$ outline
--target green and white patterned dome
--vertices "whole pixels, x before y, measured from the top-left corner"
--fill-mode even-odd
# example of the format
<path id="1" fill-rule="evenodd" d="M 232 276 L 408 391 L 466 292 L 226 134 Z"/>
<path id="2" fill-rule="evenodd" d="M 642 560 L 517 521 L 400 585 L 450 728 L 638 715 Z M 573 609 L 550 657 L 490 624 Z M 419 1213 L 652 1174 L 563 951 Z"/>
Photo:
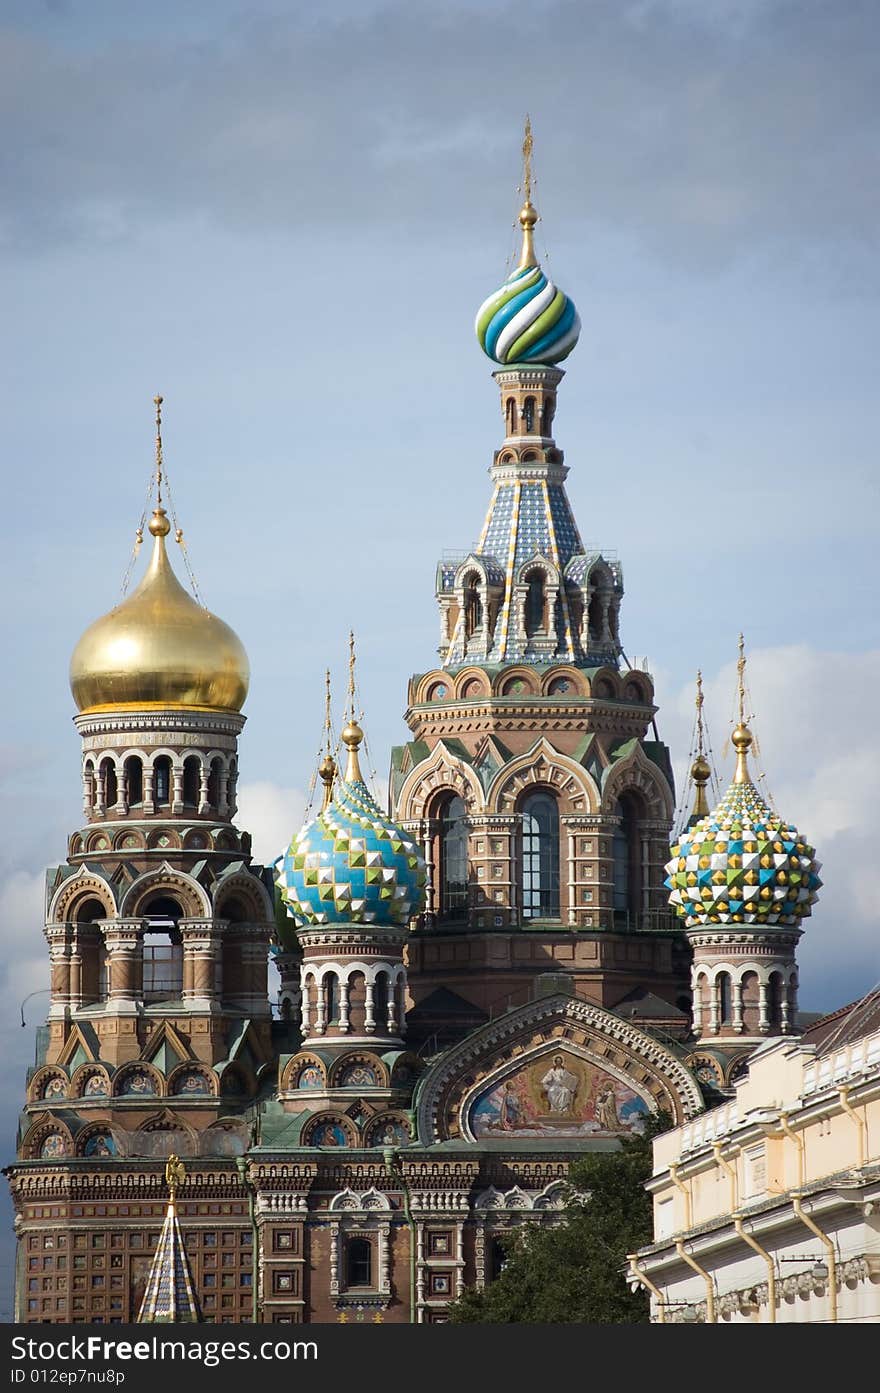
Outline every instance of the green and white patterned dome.
<path id="1" fill-rule="evenodd" d="M 425 907 L 426 863 L 416 842 L 380 810 L 361 777 L 357 752 L 364 734 L 352 719 L 341 734 L 349 753 L 346 777 L 339 780 L 335 794 L 318 815 L 302 828 L 276 865 L 276 881 L 288 916 L 301 928 L 327 924 L 357 924 L 406 927 L 408 921 Z"/>
<path id="2" fill-rule="evenodd" d="M 793 825 L 786 823 L 766 805 L 748 773 L 747 754 L 753 736 L 742 722 L 733 731 L 733 743 L 738 755 L 734 781 L 716 808 L 693 825 L 671 846 L 671 858 L 665 867 L 669 901 L 687 928 L 715 925 L 797 926 L 810 913 L 821 884 L 815 852 Z"/>

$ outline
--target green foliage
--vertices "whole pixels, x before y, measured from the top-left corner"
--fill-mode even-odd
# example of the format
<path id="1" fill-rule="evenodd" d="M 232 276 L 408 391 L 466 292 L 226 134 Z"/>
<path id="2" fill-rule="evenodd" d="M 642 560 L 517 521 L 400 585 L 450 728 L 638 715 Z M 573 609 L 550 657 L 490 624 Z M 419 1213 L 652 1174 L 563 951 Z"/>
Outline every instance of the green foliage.
<path id="1" fill-rule="evenodd" d="M 651 1137 L 672 1125 L 669 1117 L 656 1118 L 645 1137 L 624 1138 L 619 1151 L 586 1154 L 570 1166 L 567 1200 L 559 1223 L 549 1226 L 528 1223 L 504 1236 L 505 1263 L 500 1276 L 482 1290 L 468 1287 L 448 1311 L 452 1323 L 647 1323 L 650 1303 L 644 1290 L 630 1291 L 625 1278 L 626 1256 L 652 1239 L 652 1203 L 643 1187 L 651 1172 L 652 1156 Z"/>

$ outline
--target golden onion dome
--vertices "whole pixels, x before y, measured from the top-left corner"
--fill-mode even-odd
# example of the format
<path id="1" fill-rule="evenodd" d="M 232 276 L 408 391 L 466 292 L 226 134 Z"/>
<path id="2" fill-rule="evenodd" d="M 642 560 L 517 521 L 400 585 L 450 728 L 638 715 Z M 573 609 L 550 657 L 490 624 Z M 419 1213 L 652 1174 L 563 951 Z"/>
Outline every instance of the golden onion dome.
<path id="1" fill-rule="evenodd" d="M 245 700 L 249 683 L 249 662 L 241 641 L 229 626 L 198 603 L 177 580 L 168 557 L 164 540 L 171 527 L 161 506 L 153 514 L 148 528 L 154 538 L 153 553 L 146 574 L 131 595 L 87 629 L 75 647 L 70 666 L 70 686 L 79 712 L 112 707 L 196 707 L 239 712 Z"/>

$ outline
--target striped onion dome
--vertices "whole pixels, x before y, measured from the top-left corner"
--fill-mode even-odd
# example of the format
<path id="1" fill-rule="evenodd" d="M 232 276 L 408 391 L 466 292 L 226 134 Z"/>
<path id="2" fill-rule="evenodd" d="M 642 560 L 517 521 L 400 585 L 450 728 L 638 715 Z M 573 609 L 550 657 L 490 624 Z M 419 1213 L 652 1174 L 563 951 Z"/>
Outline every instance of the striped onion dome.
<path id="1" fill-rule="evenodd" d="M 478 342 L 489 358 L 503 366 L 514 364 L 557 364 L 567 357 L 578 341 L 581 325 L 574 303 L 550 281 L 537 263 L 532 236 L 537 214 L 528 201 L 519 215 L 523 233 L 523 246 L 519 265 L 503 285 L 485 300 L 478 311 L 475 326 Z"/>
<path id="2" fill-rule="evenodd" d="M 766 805 L 749 774 L 746 755 L 753 739 L 747 727 L 740 723 L 732 733 L 737 755 L 735 779 L 716 808 L 690 826 L 670 848 L 671 858 L 665 868 L 669 901 L 688 929 L 714 925 L 799 926 L 800 920 L 810 914 L 821 884 L 815 852 L 793 825 L 786 823 Z"/>

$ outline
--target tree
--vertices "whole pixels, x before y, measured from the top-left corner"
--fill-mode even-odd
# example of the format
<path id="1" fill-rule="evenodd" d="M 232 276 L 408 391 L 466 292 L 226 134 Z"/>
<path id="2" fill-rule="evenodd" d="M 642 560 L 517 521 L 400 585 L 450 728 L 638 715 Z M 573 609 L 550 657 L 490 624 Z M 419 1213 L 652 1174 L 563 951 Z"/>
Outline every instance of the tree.
<path id="1" fill-rule="evenodd" d="M 481 1290 L 468 1287 L 448 1311 L 452 1323 L 648 1323 L 649 1299 L 641 1289 L 631 1292 L 625 1278 L 626 1256 L 652 1239 L 652 1203 L 643 1185 L 652 1172 L 651 1137 L 671 1126 L 669 1117 L 655 1118 L 644 1136 L 623 1138 L 619 1151 L 587 1154 L 571 1164 L 565 1205 L 560 1221 L 551 1226 L 528 1223 L 501 1238 L 505 1259 L 500 1276 Z"/>

